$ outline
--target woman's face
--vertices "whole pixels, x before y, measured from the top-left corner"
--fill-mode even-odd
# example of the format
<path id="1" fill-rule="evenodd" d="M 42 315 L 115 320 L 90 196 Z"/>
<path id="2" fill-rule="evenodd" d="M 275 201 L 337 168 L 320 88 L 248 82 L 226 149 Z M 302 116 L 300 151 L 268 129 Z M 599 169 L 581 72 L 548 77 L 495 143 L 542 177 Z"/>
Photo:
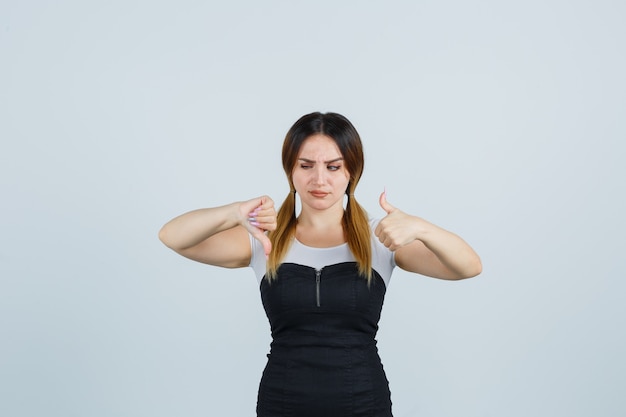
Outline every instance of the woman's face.
<path id="1" fill-rule="evenodd" d="M 300 196 L 302 205 L 318 210 L 324 210 L 339 205 L 343 208 L 343 200 L 350 178 L 341 153 L 333 139 L 321 134 L 317 134 L 309 137 L 303 142 L 295 165 L 292 172 L 292 180 L 296 191 Z"/>

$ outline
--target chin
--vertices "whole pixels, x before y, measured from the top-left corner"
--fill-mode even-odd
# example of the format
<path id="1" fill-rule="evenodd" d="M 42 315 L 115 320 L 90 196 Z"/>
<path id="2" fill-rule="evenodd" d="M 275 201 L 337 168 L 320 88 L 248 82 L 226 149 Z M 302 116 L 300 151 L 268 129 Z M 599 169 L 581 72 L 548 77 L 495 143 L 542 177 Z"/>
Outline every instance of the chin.
<path id="1" fill-rule="evenodd" d="M 336 201 L 320 200 L 312 200 L 314 201 L 309 201 L 305 202 L 306 205 L 315 210 L 324 210 L 329 209 L 335 206 L 337 203 Z"/>

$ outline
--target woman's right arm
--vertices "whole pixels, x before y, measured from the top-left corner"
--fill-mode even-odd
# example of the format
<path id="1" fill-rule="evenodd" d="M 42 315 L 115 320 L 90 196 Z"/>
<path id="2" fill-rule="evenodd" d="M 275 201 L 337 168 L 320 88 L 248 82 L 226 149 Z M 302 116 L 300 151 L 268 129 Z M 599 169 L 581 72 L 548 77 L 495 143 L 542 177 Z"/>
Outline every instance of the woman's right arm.
<path id="1" fill-rule="evenodd" d="M 263 244 L 266 255 L 271 251 L 271 244 L 264 232 L 268 230 L 274 230 L 276 226 L 276 215 L 272 199 L 264 196 L 243 202 L 234 203 L 219 207 L 199 209 L 181 215 L 171 220 L 162 227 L 159 233 L 160 240 L 167 246 L 183 256 L 196 261 L 212 265 L 232 268 L 248 266 L 251 258 L 251 250 L 248 232 Z"/>

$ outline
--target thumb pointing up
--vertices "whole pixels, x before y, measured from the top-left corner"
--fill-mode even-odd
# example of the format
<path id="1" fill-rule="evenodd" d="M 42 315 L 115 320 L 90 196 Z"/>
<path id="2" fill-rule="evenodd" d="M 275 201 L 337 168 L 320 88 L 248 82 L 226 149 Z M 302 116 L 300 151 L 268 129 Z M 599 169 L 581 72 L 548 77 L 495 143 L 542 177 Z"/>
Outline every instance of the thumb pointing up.
<path id="1" fill-rule="evenodd" d="M 386 197 L 386 190 L 380 195 L 379 202 L 380 205 L 387 214 L 391 214 L 392 212 L 396 210 L 396 208 L 387 202 Z"/>

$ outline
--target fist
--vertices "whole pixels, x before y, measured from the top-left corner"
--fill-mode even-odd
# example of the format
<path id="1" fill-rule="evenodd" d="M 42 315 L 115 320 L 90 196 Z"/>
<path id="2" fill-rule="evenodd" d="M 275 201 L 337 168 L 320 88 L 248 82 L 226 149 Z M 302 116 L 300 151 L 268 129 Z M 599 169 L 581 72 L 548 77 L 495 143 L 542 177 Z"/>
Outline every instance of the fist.
<path id="1" fill-rule="evenodd" d="M 240 206 L 240 222 L 250 233 L 253 237 L 262 243 L 266 257 L 269 256 L 271 249 L 271 243 L 268 237 L 266 236 L 265 231 L 272 231 L 276 229 L 276 213 L 273 200 L 267 196 L 263 196 L 241 203 Z"/>
<path id="2" fill-rule="evenodd" d="M 380 195 L 379 204 L 387 214 L 379 223 L 374 231 L 375 235 L 384 246 L 393 251 L 411 243 L 416 240 L 416 233 L 415 229 L 417 222 L 416 218 L 405 213 L 396 208 L 387 202 L 386 197 L 386 191 Z"/>

